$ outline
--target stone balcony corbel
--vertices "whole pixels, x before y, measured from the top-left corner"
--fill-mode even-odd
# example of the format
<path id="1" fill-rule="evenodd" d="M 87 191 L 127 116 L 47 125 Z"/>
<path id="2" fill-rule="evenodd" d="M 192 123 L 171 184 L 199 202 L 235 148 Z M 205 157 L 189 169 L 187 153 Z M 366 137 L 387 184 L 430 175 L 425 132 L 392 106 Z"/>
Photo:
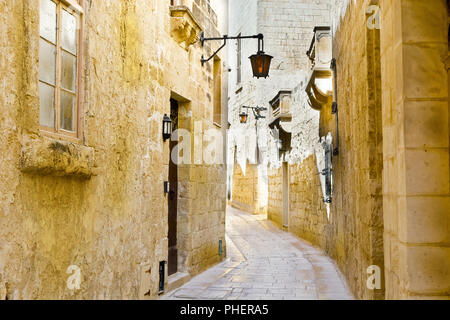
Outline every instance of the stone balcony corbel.
<path id="1" fill-rule="evenodd" d="M 329 104 L 332 100 L 332 78 L 333 74 L 330 67 L 332 59 L 332 46 L 331 27 L 316 27 L 314 30 L 314 36 L 312 40 L 310 48 L 307 53 L 312 65 L 312 72 L 305 91 L 309 98 L 309 103 L 312 108 L 319 111 L 322 109 L 323 105 Z"/>
<path id="2" fill-rule="evenodd" d="M 171 37 L 182 47 L 186 50 L 188 50 L 189 46 L 193 44 L 197 41 L 198 37 L 202 30 L 199 23 L 187 6 L 170 6 L 170 27 Z"/>
<path id="3" fill-rule="evenodd" d="M 320 81 L 328 82 L 331 86 L 332 76 L 332 71 L 329 69 L 320 70 L 315 68 L 312 74 L 305 90 L 309 98 L 309 103 L 312 108 L 318 111 L 322 110 L 322 106 L 327 104 L 332 101 L 332 91 L 328 90 L 324 91 L 320 89 Z"/>

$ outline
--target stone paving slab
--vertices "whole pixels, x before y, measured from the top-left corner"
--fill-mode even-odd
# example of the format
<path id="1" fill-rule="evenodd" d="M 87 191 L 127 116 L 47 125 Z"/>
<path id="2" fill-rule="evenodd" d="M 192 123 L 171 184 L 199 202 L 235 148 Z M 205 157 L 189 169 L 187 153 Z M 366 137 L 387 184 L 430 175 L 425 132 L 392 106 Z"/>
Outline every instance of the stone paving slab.
<path id="1" fill-rule="evenodd" d="M 200 299 L 215 300 L 316 300 L 320 299 L 341 300 L 354 299 L 346 285 L 342 276 L 332 260 L 316 248 L 290 234 L 279 229 L 263 215 L 252 215 L 230 207 L 227 210 L 227 259 L 223 262 L 195 277 L 181 287 L 163 296 L 163 300 L 175 299 L 194 300 Z"/>

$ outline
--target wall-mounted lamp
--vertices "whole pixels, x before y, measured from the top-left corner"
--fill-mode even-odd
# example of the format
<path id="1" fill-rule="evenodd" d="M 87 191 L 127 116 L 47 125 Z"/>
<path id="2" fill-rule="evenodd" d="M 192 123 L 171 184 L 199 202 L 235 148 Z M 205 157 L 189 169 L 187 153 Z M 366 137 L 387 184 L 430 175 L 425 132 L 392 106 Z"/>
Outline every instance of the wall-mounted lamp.
<path id="1" fill-rule="evenodd" d="M 172 130 L 172 120 L 166 115 L 168 114 L 164 114 L 163 121 L 163 140 L 165 141 L 170 138 L 171 138 Z"/>
<path id="2" fill-rule="evenodd" d="M 264 38 L 263 34 L 259 34 L 251 36 L 244 36 L 228 37 L 228 35 L 224 35 L 223 37 L 207 38 L 204 37 L 204 32 L 202 32 L 200 40 L 203 47 L 205 41 L 218 40 L 222 40 L 224 41 L 222 45 L 218 50 L 213 53 L 211 57 L 204 59 L 202 54 L 201 62 L 203 66 L 205 62 L 210 61 L 221 49 L 225 47 L 227 40 L 238 39 L 258 39 L 258 49 L 257 53 L 249 57 L 251 64 L 254 77 L 259 78 L 263 77 L 266 78 L 268 77 L 270 68 L 271 61 L 273 57 L 264 53 Z"/>
<path id="3" fill-rule="evenodd" d="M 240 123 L 244 124 L 247 123 L 248 117 L 248 111 L 246 112 L 242 109 L 250 109 L 252 110 L 256 121 L 257 121 L 260 119 L 266 118 L 266 117 L 261 115 L 262 110 L 263 111 L 267 111 L 267 108 L 263 107 L 258 107 L 260 106 L 254 107 L 242 106 L 241 109 L 242 110 L 240 114 L 239 115 L 240 119 Z"/>

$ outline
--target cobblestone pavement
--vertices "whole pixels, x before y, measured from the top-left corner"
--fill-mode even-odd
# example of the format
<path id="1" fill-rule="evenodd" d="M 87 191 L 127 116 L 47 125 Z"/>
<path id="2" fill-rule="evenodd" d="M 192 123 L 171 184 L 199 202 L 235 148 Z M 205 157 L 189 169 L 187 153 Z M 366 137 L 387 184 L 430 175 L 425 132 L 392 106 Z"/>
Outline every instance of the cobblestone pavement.
<path id="1" fill-rule="evenodd" d="M 340 273 L 332 260 L 326 256 L 319 250 L 290 234 L 279 229 L 264 216 L 254 216 L 230 207 L 227 210 L 227 244 L 228 256 L 226 260 L 197 276 L 181 287 L 165 295 L 162 299 L 178 299 L 193 300 L 197 299 L 240 300 L 280 300 L 353 299 Z"/>

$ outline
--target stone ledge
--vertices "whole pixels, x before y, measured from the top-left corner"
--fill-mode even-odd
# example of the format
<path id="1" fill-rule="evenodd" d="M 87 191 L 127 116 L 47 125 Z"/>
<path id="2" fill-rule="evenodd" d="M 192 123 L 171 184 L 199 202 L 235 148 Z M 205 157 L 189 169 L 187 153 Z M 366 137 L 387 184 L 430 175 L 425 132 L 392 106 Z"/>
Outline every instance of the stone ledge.
<path id="1" fill-rule="evenodd" d="M 74 176 L 88 179 L 93 175 L 94 149 L 89 147 L 69 142 L 57 140 L 45 137 L 29 138 L 22 144 L 20 162 L 20 168 L 22 172 L 44 175 L 65 176 Z"/>

